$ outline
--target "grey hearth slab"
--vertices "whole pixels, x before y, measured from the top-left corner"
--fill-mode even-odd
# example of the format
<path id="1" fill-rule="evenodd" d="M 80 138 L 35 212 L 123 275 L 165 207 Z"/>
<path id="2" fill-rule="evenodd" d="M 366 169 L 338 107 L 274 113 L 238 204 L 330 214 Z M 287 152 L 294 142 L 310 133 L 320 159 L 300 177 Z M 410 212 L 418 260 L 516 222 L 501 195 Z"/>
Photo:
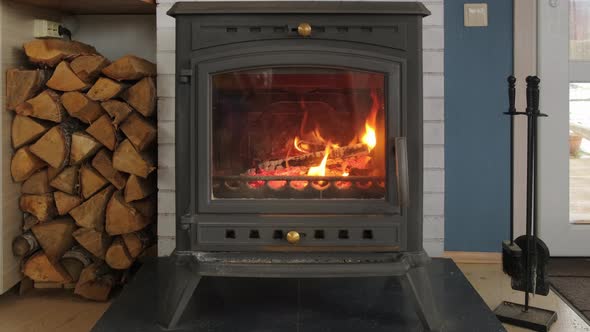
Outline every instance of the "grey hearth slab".
<path id="1" fill-rule="evenodd" d="M 237 332 L 247 331 L 266 332 L 317 332 L 321 331 L 356 332 L 362 331 L 381 332 L 401 331 L 410 332 L 423 330 L 410 302 L 395 278 L 298 279 L 205 278 L 200 284 L 179 325 L 178 331 Z M 448 259 L 433 259 L 428 269 L 437 302 L 444 322 L 442 331 L 460 332 L 465 331 L 506 331 L 454 263 Z M 114 301 L 112 305 L 94 327 L 92 332 L 139 331 L 165 331 L 156 324 L 158 273 L 158 264 L 164 264 L 168 258 L 159 258 L 148 261 Z"/>

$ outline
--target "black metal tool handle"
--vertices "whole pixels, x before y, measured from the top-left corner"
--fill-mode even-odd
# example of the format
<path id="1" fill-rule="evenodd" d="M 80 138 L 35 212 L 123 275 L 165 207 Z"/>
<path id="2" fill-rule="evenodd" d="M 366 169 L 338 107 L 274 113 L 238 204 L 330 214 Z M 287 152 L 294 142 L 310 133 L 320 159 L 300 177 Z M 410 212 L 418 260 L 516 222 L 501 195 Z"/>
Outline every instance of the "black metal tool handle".
<path id="1" fill-rule="evenodd" d="M 529 114 L 533 112 L 533 76 L 528 76 L 526 79 L 527 86 L 526 87 L 526 103 L 527 101 L 526 112 L 529 113 Z"/>
<path id="2" fill-rule="evenodd" d="M 508 113 L 515 113 L 516 111 L 515 102 L 516 90 L 515 86 L 516 82 L 516 78 L 513 75 L 509 76 L 507 80 L 509 84 L 508 92 L 509 98 L 509 106 Z"/>
<path id="3" fill-rule="evenodd" d="M 531 79 L 532 91 L 532 109 L 534 113 L 538 113 L 540 112 L 539 108 L 540 92 L 539 86 L 540 82 L 540 80 L 537 76 L 533 76 Z"/>
<path id="4" fill-rule="evenodd" d="M 400 207 L 408 207 L 410 202 L 409 197 L 409 184 L 408 165 L 407 144 L 406 137 L 396 137 L 394 145 L 395 147 L 395 156 L 396 162 L 397 176 L 398 194 Z"/>

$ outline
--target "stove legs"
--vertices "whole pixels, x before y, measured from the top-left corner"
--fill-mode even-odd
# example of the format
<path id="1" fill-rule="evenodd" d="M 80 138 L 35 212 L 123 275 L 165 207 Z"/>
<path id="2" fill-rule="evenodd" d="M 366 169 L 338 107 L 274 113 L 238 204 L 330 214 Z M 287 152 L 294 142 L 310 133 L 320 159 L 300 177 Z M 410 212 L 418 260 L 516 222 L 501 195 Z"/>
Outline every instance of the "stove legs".
<path id="1" fill-rule="evenodd" d="M 415 309 L 418 316 L 427 331 L 439 331 L 441 327 L 441 322 L 434 298 L 429 278 L 426 270 L 424 266 L 412 268 L 407 272 L 407 274 L 401 277 L 402 286 L 406 291 L 411 292 L 411 296 L 414 300 Z"/>
<path id="2" fill-rule="evenodd" d="M 164 285 L 159 287 L 160 294 L 158 303 L 161 306 L 158 311 L 158 322 L 167 329 L 175 329 L 185 309 L 197 287 L 201 279 L 196 273 L 190 262 L 180 260 L 172 259 L 170 264 L 165 264 L 159 272 L 159 282 Z"/>

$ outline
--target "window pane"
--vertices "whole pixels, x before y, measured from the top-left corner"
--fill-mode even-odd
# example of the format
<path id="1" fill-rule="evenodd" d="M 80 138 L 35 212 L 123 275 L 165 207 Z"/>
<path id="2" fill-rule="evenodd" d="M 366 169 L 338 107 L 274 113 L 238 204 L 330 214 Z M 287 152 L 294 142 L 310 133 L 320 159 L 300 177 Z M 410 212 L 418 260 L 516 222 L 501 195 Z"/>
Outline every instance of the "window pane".
<path id="1" fill-rule="evenodd" d="M 590 222 L 590 83 L 570 83 L 570 127 L 569 138 L 570 160 L 569 172 L 570 202 L 570 220 L 573 222 Z"/>
<path id="2" fill-rule="evenodd" d="M 569 8 L 570 12 L 570 60 L 586 61 L 590 61 L 590 0 L 570 0 L 570 4 Z"/>
<path id="3" fill-rule="evenodd" d="M 219 73 L 212 76 L 212 193 L 212 199 L 244 198 L 301 199 L 384 199 L 386 193 L 385 182 L 385 74 L 341 69 L 294 67 L 277 67 Z"/>

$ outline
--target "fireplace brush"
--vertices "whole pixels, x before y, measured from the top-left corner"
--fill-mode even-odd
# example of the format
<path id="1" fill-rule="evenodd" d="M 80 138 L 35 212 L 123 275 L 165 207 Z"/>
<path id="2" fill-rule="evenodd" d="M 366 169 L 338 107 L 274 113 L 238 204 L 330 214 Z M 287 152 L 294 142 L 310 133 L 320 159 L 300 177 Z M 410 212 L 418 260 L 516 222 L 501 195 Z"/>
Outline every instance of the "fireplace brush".
<path id="1" fill-rule="evenodd" d="M 511 277 L 511 285 L 513 289 L 525 292 L 524 305 L 505 301 L 500 304 L 494 311 L 499 320 L 506 323 L 538 331 L 547 331 L 557 318 L 556 312 L 529 306 L 530 293 L 546 296 L 549 291 L 549 284 L 546 275 L 546 266 L 550 256 L 548 247 L 537 235 L 537 222 L 538 201 L 537 189 L 538 175 L 537 168 L 538 164 L 537 137 L 538 119 L 547 115 L 540 112 L 539 107 L 540 79 L 535 76 L 526 77 L 526 112 L 517 112 L 515 107 L 516 81 L 514 76 L 508 77 L 509 110 L 503 114 L 510 115 L 510 239 L 502 242 L 502 255 L 503 271 Z M 526 234 L 514 239 L 513 227 L 514 223 L 513 206 L 514 190 L 514 161 L 513 150 L 515 126 L 514 128 L 515 117 L 520 115 L 527 116 L 526 207 Z"/>

